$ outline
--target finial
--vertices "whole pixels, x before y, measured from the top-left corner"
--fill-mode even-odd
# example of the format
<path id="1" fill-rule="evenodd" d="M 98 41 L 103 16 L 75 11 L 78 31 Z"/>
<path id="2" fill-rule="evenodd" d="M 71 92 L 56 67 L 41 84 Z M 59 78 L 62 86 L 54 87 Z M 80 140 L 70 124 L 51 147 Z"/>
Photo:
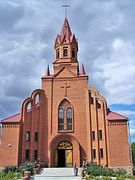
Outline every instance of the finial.
<path id="1" fill-rule="evenodd" d="M 65 5 L 61 6 L 65 8 L 65 18 L 67 18 L 67 8 L 71 7 L 70 6 L 70 4 L 69 6 L 66 2 Z"/>
<path id="2" fill-rule="evenodd" d="M 83 63 L 80 71 L 80 75 L 86 74 L 85 71 Z"/>
<path id="3" fill-rule="evenodd" d="M 50 76 L 50 73 L 49 64 L 46 71 L 46 75 L 44 76 Z"/>

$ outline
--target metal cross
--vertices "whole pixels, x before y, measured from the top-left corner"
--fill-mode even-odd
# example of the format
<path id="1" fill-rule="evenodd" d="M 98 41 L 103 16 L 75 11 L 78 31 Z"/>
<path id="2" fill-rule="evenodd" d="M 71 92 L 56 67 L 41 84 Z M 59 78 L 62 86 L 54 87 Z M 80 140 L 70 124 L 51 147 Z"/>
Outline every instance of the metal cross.
<path id="1" fill-rule="evenodd" d="M 67 94 L 67 88 L 70 88 L 69 84 L 68 86 L 66 82 L 65 81 L 65 86 L 61 86 L 61 88 L 65 88 L 65 95 L 64 95 L 66 98 Z"/>
<path id="2" fill-rule="evenodd" d="M 67 8 L 71 7 L 69 6 L 71 5 L 66 4 L 65 5 L 61 6 L 65 8 L 65 16 L 67 19 Z"/>

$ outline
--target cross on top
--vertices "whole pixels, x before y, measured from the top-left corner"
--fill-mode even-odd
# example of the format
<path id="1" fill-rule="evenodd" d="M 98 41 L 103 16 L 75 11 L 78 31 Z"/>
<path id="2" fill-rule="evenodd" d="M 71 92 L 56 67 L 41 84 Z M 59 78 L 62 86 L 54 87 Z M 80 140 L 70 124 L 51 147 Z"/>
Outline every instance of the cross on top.
<path id="1" fill-rule="evenodd" d="M 69 87 L 71 86 L 67 85 L 66 81 L 64 86 L 61 86 L 61 88 L 65 88 L 65 95 L 64 95 L 66 98 L 67 94 L 67 88 L 71 88 Z"/>
<path id="2" fill-rule="evenodd" d="M 71 7 L 69 6 L 71 5 L 66 4 L 61 7 L 65 8 L 65 16 L 67 19 L 67 8 Z"/>

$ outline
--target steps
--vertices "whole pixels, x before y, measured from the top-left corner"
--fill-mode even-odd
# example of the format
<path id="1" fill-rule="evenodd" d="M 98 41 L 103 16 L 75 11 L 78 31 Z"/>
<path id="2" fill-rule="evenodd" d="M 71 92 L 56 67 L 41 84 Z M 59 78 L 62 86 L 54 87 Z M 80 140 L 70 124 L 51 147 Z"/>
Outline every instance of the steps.
<path id="1" fill-rule="evenodd" d="M 41 174 L 36 175 L 32 177 L 31 176 L 31 180 L 55 180 L 53 179 L 58 180 L 77 180 L 82 179 L 78 176 L 79 177 L 74 176 L 74 169 L 72 168 L 43 168 L 40 173 Z"/>

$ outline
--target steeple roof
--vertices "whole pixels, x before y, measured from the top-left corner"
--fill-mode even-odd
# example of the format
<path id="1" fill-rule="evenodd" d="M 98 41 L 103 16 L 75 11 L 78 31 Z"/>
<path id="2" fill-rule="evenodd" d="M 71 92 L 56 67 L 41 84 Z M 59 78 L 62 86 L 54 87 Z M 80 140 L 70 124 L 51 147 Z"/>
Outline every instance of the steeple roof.
<path id="1" fill-rule="evenodd" d="M 61 35 L 61 39 L 63 39 L 65 35 L 70 38 L 70 37 L 72 34 L 72 32 L 68 21 L 67 18 L 65 18 L 63 26 L 61 30 L 61 34 L 59 35 Z"/>
<path id="2" fill-rule="evenodd" d="M 84 65 L 82 64 L 80 72 L 80 76 L 81 75 L 87 74 L 85 72 Z"/>
<path id="3" fill-rule="evenodd" d="M 49 66 L 48 64 L 45 76 L 50 76 L 50 71 Z"/>
<path id="4" fill-rule="evenodd" d="M 64 23 L 62 27 L 60 35 L 57 35 L 55 43 L 55 45 L 56 47 L 56 44 L 60 44 L 61 43 L 66 39 L 68 42 L 72 42 L 76 43 L 76 44 L 78 48 L 78 44 L 77 39 L 76 40 L 74 33 L 73 35 L 68 21 L 67 18 L 65 18 Z"/>

